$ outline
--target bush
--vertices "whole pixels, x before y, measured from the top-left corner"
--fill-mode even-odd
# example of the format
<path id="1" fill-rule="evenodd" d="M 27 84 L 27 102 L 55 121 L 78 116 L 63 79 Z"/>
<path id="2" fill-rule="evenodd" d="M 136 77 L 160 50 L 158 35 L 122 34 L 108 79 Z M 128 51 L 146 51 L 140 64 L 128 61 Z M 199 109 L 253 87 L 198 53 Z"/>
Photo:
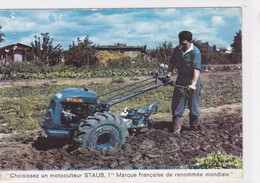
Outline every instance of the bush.
<path id="1" fill-rule="evenodd" d="M 227 54 L 225 55 L 227 59 L 231 60 L 231 63 L 236 64 L 241 64 L 242 62 L 242 54 L 240 53 L 229 53 L 231 54 Z"/>
<path id="2" fill-rule="evenodd" d="M 225 169 L 234 168 L 242 168 L 243 166 L 243 162 L 241 158 L 233 156 L 234 155 L 229 155 L 224 152 L 221 152 L 220 151 L 213 153 L 209 153 L 206 157 L 202 158 L 198 158 L 194 160 L 196 161 L 190 165 L 189 164 L 189 168 L 194 169 L 218 169 L 227 168 Z"/>
<path id="3" fill-rule="evenodd" d="M 115 59 L 116 60 L 108 59 L 106 62 L 106 66 L 109 68 L 128 68 L 132 67 L 131 60 L 129 57 L 123 57 L 125 58 Z"/>
<path id="4" fill-rule="evenodd" d="M 29 63 L 25 62 L 13 62 L 13 63 L 7 66 L 1 66 L 0 71 L 1 79 L 38 79 L 53 78 L 61 76 L 58 74 L 68 70 L 68 67 L 60 64 L 53 66 L 49 66 L 43 65 L 39 62 L 33 62 Z M 56 76 L 54 77 L 48 77 L 50 76 Z"/>
<path id="5" fill-rule="evenodd" d="M 76 67 L 78 67 L 87 66 L 88 68 L 92 67 L 97 63 L 97 59 L 95 55 L 97 51 L 96 50 L 96 49 L 91 46 L 93 43 L 89 38 L 88 34 L 82 41 L 80 38 L 77 38 L 77 45 L 73 42 L 72 46 L 70 47 L 68 51 L 65 52 L 65 64 L 68 65 L 72 65 Z"/>
<path id="6" fill-rule="evenodd" d="M 36 65 L 27 63 L 28 62 L 13 62 L 13 63 L 7 66 L 2 68 L 2 72 L 8 73 L 13 72 L 20 73 L 24 72 L 31 73 L 39 72 L 41 68 Z"/>
<path id="7" fill-rule="evenodd" d="M 209 42 L 204 43 L 200 41 L 194 41 L 194 45 L 196 45 L 199 49 L 201 53 L 202 63 L 203 65 L 214 64 L 232 64 L 232 60 L 227 57 L 226 54 L 222 54 L 220 53 L 216 50 L 215 49 L 211 50 L 211 48 L 208 43 Z"/>

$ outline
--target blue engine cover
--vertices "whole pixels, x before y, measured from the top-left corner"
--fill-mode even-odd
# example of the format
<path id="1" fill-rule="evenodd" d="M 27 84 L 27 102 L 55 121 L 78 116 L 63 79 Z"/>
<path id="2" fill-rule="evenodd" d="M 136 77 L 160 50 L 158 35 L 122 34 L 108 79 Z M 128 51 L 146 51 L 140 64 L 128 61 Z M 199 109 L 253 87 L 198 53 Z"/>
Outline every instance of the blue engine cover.
<path id="1" fill-rule="evenodd" d="M 92 91 L 87 89 L 77 88 L 67 88 L 58 92 L 53 96 L 53 100 L 55 101 L 57 100 L 66 102 L 67 98 L 74 98 L 83 99 L 83 103 L 91 103 L 96 104 L 97 102 L 97 95 Z"/>
<path id="2" fill-rule="evenodd" d="M 61 116 L 62 104 L 63 102 L 76 103 L 83 103 L 94 104 L 96 107 L 97 101 L 97 95 L 92 91 L 88 89 L 76 88 L 67 88 L 62 90 L 61 90 L 55 94 L 52 98 L 48 109 L 45 115 L 44 120 L 41 124 L 40 126 L 46 131 L 48 135 L 53 136 L 68 136 L 70 132 L 73 128 L 71 129 L 61 124 Z"/>

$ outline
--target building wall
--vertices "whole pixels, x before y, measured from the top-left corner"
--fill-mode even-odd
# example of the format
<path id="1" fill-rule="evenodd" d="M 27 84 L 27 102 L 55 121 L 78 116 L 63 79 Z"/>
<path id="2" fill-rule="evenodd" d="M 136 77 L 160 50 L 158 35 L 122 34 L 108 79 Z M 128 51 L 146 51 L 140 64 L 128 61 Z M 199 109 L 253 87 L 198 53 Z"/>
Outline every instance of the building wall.
<path id="1" fill-rule="evenodd" d="M 131 58 L 135 58 L 141 53 L 138 51 L 125 51 L 124 54 L 125 54 Z"/>
<path id="2" fill-rule="evenodd" d="M 17 45 L 12 45 L 5 47 L 1 48 L 0 50 L 0 54 L 1 64 L 6 65 L 8 65 L 12 63 L 13 62 L 19 62 L 26 61 L 27 59 L 28 50 L 29 50 L 28 46 L 25 46 L 18 44 L 19 45 L 15 44 Z"/>

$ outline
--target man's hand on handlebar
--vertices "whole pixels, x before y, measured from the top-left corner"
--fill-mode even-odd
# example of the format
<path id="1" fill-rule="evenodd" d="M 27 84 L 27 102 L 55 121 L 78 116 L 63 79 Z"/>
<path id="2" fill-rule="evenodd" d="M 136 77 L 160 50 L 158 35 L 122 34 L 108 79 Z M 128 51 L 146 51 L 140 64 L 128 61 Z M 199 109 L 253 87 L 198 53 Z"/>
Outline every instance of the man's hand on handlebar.
<path id="1" fill-rule="evenodd" d="M 170 71 L 166 76 L 166 78 L 170 78 L 172 75 L 172 73 Z"/>
<path id="2" fill-rule="evenodd" d="M 188 85 L 188 90 L 192 90 L 192 91 L 196 90 L 196 85 L 192 84 L 190 85 Z"/>

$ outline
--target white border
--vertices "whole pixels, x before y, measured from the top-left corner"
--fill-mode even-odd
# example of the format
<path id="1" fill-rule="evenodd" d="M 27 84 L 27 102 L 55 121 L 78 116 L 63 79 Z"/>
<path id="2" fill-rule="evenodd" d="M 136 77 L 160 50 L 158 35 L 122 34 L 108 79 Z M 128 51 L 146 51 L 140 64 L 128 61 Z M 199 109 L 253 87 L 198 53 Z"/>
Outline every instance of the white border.
<path id="1" fill-rule="evenodd" d="M 252 177 L 253 181 L 251 182 L 259 182 L 260 178 L 260 157 L 259 159 L 260 153 L 259 143 L 260 135 L 260 124 L 259 113 L 260 95 L 259 97 L 260 92 L 260 88 L 258 84 L 259 80 L 258 81 L 260 68 L 259 52 L 260 46 L 259 47 L 260 38 L 259 34 L 260 26 L 260 1 L 256 0 L 253 0 L 252 5 L 252 10 L 251 14 L 252 14 L 251 20 L 252 24 L 251 30 L 250 32 L 252 36 L 251 43 L 250 45 L 252 49 L 252 56 L 250 60 L 251 62 L 252 60 L 252 89 L 251 87 L 252 98 L 251 102 L 252 108 L 252 140 L 252 145 L 252 150 L 250 153 L 252 156 L 252 167 L 250 167 L 252 171 Z"/>
<path id="2" fill-rule="evenodd" d="M 248 1 L 244 0 L 159 0 L 161 1 L 155 0 L 98 0 L 55 0 L 57 1 L 50 0 L 46 0 L 42 1 L 38 0 L 12 0 L 7 2 L 2 0 L 1 5 L 0 4 L 1 9 L 43 9 L 48 8 L 53 9 L 58 8 L 62 9 L 81 8 L 154 8 L 177 7 L 236 7 L 247 6 Z"/>
<path id="3" fill-rule="evenodd" d="M 210 182 L 239 182 L 243 183 L 252 182 L 258 182 L 258 178 L 260 181 L 260 165 L 259 158 L 260 154 L 258 146 L 259 146 L 260 122 L 258 113 L 260 101 L 260 94 L 258 85 L 260 76 L 259 75 L 260 68 L 259 55 L 259 47 L 255 46 L 260 44 L 260 40 L 258 34 L 260 34 L 260 29 L 259 0 L 55 0 L 57 1 L 49 0 L 12 0 L 8 1 L 4 0 L 0 0 L 0 9 L 54 9 L 95 8 L 153 8 L 176 7 L 242 7 L 242 24 L 243 46 L 243 104 L 244 144 L 243 142 L 244 150 L 243 152 L 244 156 L 244 178 L 237 180 L 222 180 L 224 181 L 216 180 L 211 180 Z M 203 180 L 199 182 L 209 182 L 208 180 Z M 165 181 L 159 181 L 162 182 L 169 182 L 169 180 Z M 97 182 L 105 182 L 103 181 L 94 181 Z M 191 183 L 195 181 L 187 181 Z M 115 182 L 122 182 L 120 181 L 112 181 Z M 134 182 L 138 182 L 136 179 Z"/>

